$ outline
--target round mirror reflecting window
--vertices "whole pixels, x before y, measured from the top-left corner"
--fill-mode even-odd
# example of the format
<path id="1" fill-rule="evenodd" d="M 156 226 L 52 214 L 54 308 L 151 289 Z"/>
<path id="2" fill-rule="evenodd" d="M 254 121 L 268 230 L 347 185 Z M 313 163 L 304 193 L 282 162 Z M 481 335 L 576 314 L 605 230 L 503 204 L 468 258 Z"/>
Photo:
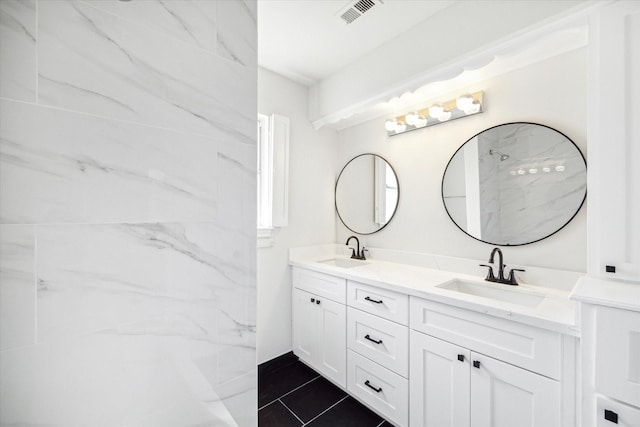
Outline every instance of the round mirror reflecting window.
<path id="1" fill-rule="evenodd" d="M 335 195 L 336 210 L 340 219 L 349 230 L 359 234 L 372 234 L 384 228 L 389 222 L 396 212 L 399 196 L 399 187 L 396 173 L 389 163 L 382 157 L 374 154 L 367 153 L 355 157 L 344 166 L 336 182 Z"/>
<path id="2" fill-rule="evenodd" d="M 586 162 L 579 148 L 564 134 L 547 126 L 531 123 L 520 122 L 495 126 L 477 134 L 460 147 L 452 157 L 445 170 L 442 183 L 442 197 L 447 213 L 459 228 L 473 238 L 495 245 L 512 246 L 529 244 L 551 236 L 570 222 L 580 209 L 586 197 Z"/>

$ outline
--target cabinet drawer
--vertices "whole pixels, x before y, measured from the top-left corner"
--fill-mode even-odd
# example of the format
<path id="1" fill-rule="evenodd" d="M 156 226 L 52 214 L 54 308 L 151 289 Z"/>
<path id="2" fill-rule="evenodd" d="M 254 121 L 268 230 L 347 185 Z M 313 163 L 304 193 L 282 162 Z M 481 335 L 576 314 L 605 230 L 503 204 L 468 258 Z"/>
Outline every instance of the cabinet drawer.
<path id="1" fill-rule="evenodd" d="M 541 374 L 554 379 L 560 379 L 561 337 L 558 333 L 474 312 L 443 304 L 412 297 L 410 303 L 410 328 L 434 336 L 506 362 Z"/>
<path id="2" fill-rule="evenodd" d="M 599 306 L 596 312 L 596 390 L 605 395 L 635 406 L 640 408 L 640 312 L 612 308 Z"/>
<path id="3" fill-rule="evenodd" d="M 344 304 L 346 303 L 346 279 L 324 274 L 309 270 L 293 267 L 292 270 L 292 283 L 294 287 L 298 288 L 322 297 Z"/>
<path id="4" fill-rule="evenodd" d="M 640 426 L 640 409 L 635 408 L 606 398 L 602 396 L 597 396 L 597 404 L 596 427 L 612 427 L 616 426 L 621 427 L 635 427 Z"/>
<path id="5" fill-rule="evenodd" d="M 408 377 L 408 328 L 404 326 L 361 311 L 348 306 L 347 315 L 347 347 L 361 354 L 404 377 Z"/>
<path id="6" fill-rule="evenodd" d="M 408 295 L 352 281 L 348 281 L 347 290 L 347 295 L 348 305 L 364 311 L 404 325 L 408 325 Z"/>
<path id="7" fill-rule="evenodd" d="M 362 356 L 348 349 L 347 362 L 347 390 L 352 394 L 378 412 L 398 427 L 406 427 L 408 423 L 408 380 L 390 371 Z"/>

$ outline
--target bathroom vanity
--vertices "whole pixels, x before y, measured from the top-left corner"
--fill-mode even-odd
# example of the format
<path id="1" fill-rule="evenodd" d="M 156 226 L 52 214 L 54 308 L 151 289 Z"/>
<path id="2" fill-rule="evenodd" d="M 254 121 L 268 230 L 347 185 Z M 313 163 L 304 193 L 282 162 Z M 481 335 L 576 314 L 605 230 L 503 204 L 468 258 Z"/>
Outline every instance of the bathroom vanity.
<path id="1" fill-rule="evenodd" d="M 300 359 L 397 426 L 573 426 L 577 425 L 576 379 L 578 362 L 578 331 L 575 325 L 575 310 L 568 291 L 558 288 L 528 285 L 512 286 L 486 282 L 481 275 L 470 275 L 474 262 L 469 260 L 457 272 L 439 269 L 437 257 L 431 266 L 427 261 L 421 265 L 384 261 L 385 251 L 370 249 L 376 256 L 366 260 L 351 260 L 340 244 L 314 248 L 292 249 L 290 253 L 293 289 L 293 351 Z"/>

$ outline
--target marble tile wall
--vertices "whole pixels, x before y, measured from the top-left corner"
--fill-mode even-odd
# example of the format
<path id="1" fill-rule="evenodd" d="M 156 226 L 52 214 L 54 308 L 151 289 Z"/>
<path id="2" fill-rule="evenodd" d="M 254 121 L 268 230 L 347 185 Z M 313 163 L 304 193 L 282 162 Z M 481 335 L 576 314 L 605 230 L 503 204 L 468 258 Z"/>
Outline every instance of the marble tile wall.
<path id="1" fill-rule="evenodd" d="M 250 426 L 256 424 L 255 327 L 255 230 L 256 0 L 131 1 L 107 0 L 0 0 L 0 304 L 0 425 L 95 426 Z"/>

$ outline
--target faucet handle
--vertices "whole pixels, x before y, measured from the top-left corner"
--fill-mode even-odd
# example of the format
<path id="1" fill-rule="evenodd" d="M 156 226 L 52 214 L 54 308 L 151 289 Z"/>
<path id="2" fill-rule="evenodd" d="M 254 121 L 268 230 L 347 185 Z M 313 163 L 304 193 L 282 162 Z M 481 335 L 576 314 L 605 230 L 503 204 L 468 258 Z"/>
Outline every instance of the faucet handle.
<path id="1" fill-rule="evenodd" d="M 512 268 L 509 273 L 508 282 L 509 285 L 518 285 L 517 280 L 515 276 L 515 271 L 523 272 L 527 271 L 523 269 L 516 269 Z"/>
<path id="2" fill-rule="evenodd" d="M 479 266 L 486 267 L 488 267 L 488 271 L 487 276 L 485 279 L 485 280 L 490 281 L 495 281 L 495 277 L 494 275 L 492 266 L 487 264 L 479 264 Z"/>
<path id="3" fill-rule="evenodd" d="M 362 260 L 366 260 L 365 253 L 366 252 L 364 251 L 369 252 L 369 250 L 363 246 L 361 250 L 361 258 Z"/>

